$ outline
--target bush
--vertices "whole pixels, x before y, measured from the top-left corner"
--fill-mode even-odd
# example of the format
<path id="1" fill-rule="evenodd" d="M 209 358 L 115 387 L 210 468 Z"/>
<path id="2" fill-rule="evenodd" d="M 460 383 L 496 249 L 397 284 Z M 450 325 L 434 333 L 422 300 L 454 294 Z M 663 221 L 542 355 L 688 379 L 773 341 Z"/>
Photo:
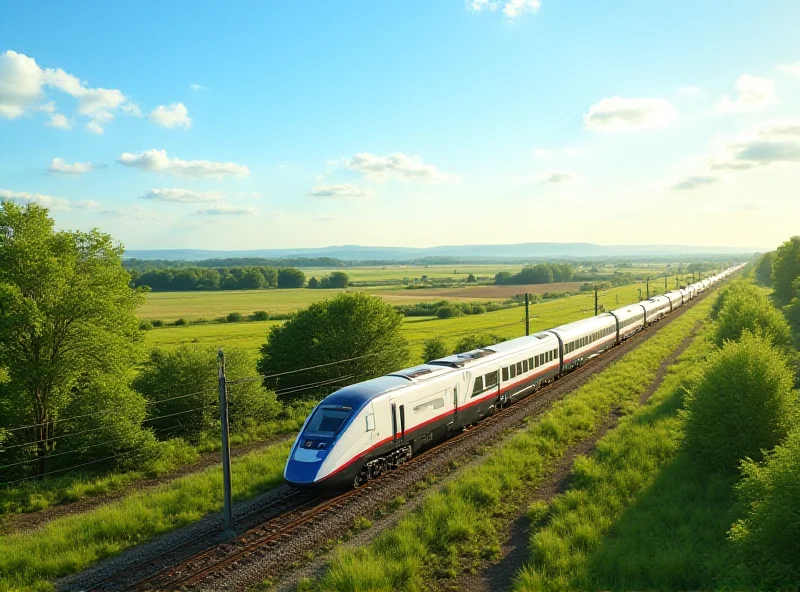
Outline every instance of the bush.
<path id="1" fill-rule="evenodd" d="M 721 350 L 712 354 L 707 361 L 702 377 L 692 388 L 686 399 L 686 446 L 706 467 L 715 470 L 734 471 L 745 457 L 760 460 L 763 450 L 773 448 L 786 434 L 790 425 L 794 402 L 792 372 L 783 354 L 766 339 L 746 332 L 738 342 L 728 341 Z"/>
<path id="2" fill-rule="evenodd" d="M 268 311 L 255 311 L 253 315 L 253 320 L 256 321 L 264 321 L 269 320 L 269 316 L 267 312 Z"/>
<path id="3" fill-rule="evenodd" d="M 159 437 L 187 436 L 195 440 L 205 431 L 219 428 L 219 412 L 217 382 L 217 350 L 212 347 L 193 345 L 184 345 L 172 351 L 153 350 L 148 360 L 133 382 L 133 387 L 147 398 L 150 404 L 152 416 L 160 418 L 148 422 L 148 426 L 156 428 Z M 273 393 L 265 391 L 256 380 L 230 386 L 228 399 L 230 426 L 233 433 L 240 432 L 250 426 L 274 417 L 280 410 Z M 234 348 L 225 348 L 225 367 L 227 379 L 231 382 L 244 378 L 251 378 L 254 373 L 250 356 L 245 350 Z"/>
<path id="4" fill-rule="evenodd" d="M 141 320 L 139 323 L 139 329 L 143 331 L 148 331 L 152 329 L 153 329 L 154 324 L 147 320 Z"/>
<path id="5" fill-rule="evenodd" d="M 714 338 L 718 346 L 722 346 L 725 341 L 738 340 L 745 331 L 762 334 L 776 346 L 785 347 L 791 343 L 791 334 L 789 326 L 782 314 L 778 311 L 761 291 L 752 292 L 749 288 L 738 288 L 725 296 L 722 306 L 717 316 Z"/>
<path id="6" fill-rule="evenodd" d="M 226 320 L 228 323 L 241 322 L 242 322 L 243 318 L 242 314 L 237 312 L 231 312 L 226 316 Z"/>
<path id="7" fill-rule="evenodd" d="M 480 333 L 467 336 L 459 340 L 456 345 L 453 353 L 461 353 L 493 345 L 504 341 L 504 339 L 495 334 L 489 333 Z"/>
<path id="8" fill-rule="evenodd" d="M 483 314 L 487 312 L 487 307 L 483 305 L 479 305 L 475 304 L 477 305 L 472 305 L 471 310 L 471 314 Z"/>
<path id="9" fill-rule="evenodd" d="M 189 323 L 185 318 L 180 318 L 176 320 L 175 319 L 174 324 L 176 326 L 184 326 L 189 324 Z"/>
<path id="10" fill-rule="evenodd" d="M 164 326 L 164 321 L 157 319 L 151 321 L 152 327 L 160 327 Z"/>
<path id="11" fill-rule="evenodd" d="M 450 304 L 440 307 L 436 312 L 436 317 L 440 319 L 447 319 L 461 316 L 463 315 L 463 311 L 460 306 Z"/>
<path id="12" fill-rule="evenodd" d="M 794 236 L 779 247 L 775 253 L 772 265 L 772 284 L 774 288 L 776 297 L 781 304 L 787 304 L 795 295 L 793 284 L 800 275 L 800 236 Z"/>
<path id="13" fill-rule="evenodd" d="M 763 291 L 746 279 L 738 279 L 722 289 L 720 291 L 711 307 L 710 318 L 716 320 L 728 297 L 735 295 L 743 295 L 751 298 L 754 300 L 760 300 L 764 295 Z"/>
<path id="14" fill-rule="evenodd" d="M 780 589 L 788 582 L 800 582 L 800 427 L 795 427 L 784 443 L 768 454 L 763 464 L 748 460 L 742 464 L 743 479 L 736 487 L 744 517 L 731 528 L 730 538 L 740 545 L 744 558 L 753 564 L 757 572 L 761 572 L 759 584 L 767 588 Z"/>
<path id="15" fill-rule="evenodd" d="M 337 386 L 386 374 L 403 367 L 408 358 L 407 343 L 401 331 L 402 317 L 392 306 L 385 303 L 379 298 L 358 292 L 340 294 L 334 298 L 318 302 L 291 316 L 288 322 L 271 328 L 266 343 L 262 346 L 258 369 L 261 375 L 283 374 L 264 382 L 269 389 L 289 389 L 282 398 L 289 400 L 305 397 L 317 390 L 328 390 Z M 310 368 L 303 372 L 295 372 L 303 368 Z"/>
<path id="16" fill-rule="evenodd" d="M 441 336 L 436 336 L 438 337 L 431 338 L 424 341 L 422 358 L 424 363 L 433 360 L 445 357 L 448 355 L 447 345 L 445 341 Z"/>

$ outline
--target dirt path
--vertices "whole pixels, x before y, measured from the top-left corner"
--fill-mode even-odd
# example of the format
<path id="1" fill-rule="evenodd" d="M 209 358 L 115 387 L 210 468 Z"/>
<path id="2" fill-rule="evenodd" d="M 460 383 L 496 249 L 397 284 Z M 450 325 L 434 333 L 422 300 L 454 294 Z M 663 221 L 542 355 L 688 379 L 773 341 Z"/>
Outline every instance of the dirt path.
<path id="1" fill-rule="evenodd" d="M 135 491 L 140 491 L 148 489 L 167 483 L 184 476 L 199 472 L 220 463 L 220 452 L 215 452 L 202 453 L 199 459 L 193 463 L 184 466 L 169 474 L 162 477 L 139 480 L 131 483 L 117 490 L 101 495 L 83 498 L 73 502 L 55 505 L 36 512 L 8 515 L 0 518 L 0 535 L 15 532 L 27 532 L 41 527 L 53 520 L 65 516 L 84 513 L 106 504 L 120 499 Z M 286 434 L 273 437 L 264 441 L 248 443 L 231 449 L 231 457 L 236 458 L 254 451 L 262 450 L 274 444 L 294 438 L 295 434 Z"/>
<path id="2" fill-rule="evenodd" d="M 526 513 L 530 504 L 536 501 L 550 502 L 556 495 L 563 493 L 569 488 L 574 461 L 578 456 L 591 454 L 596 447 L 598 441 L 617 425 L 621 415 L 620 410 L 615 407 L 593 435 L 567 451 L 544 482 L 534 489 L 521 501 L 517 512 L 507 518 L 502 526 L 506 539 L 501 549 L 500 557 L 492 562 L 486 562 L 477 573 L 465 573 L 455 580 L 439 582 L 439 589 L 472 592 L 504 592 L 512 589 L 515 578 L 529 559 L 529 544 L 532 525 Z M 639 398 L 639 405 L 645 405 L 662 383 L 668 369 L 693 342 L 703 322 L 698 320 L 690 332 L 668 357 L 662 361 L 654 378 Z"/>

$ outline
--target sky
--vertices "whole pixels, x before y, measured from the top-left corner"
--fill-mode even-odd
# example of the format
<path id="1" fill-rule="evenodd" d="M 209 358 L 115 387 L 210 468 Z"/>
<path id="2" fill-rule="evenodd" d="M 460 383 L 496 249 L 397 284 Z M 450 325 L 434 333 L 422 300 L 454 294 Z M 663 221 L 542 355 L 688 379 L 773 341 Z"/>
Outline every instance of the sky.
<path id="1" fill-rule="evenodd" d="M 397 246 L 539 242 L 591 242 L 601 244 L 686 244 L 772 248 L 800 230 L 800 3 L 795 0 L 625 0 L 460 0 L 156 2 L 49 2 L 9 0 L 0 9 L 0 199 L 46 204 L 60 229 L 100 228 L 131 249 L 198 248 L 219 250 L 316 247 L 351 244 Z"/>

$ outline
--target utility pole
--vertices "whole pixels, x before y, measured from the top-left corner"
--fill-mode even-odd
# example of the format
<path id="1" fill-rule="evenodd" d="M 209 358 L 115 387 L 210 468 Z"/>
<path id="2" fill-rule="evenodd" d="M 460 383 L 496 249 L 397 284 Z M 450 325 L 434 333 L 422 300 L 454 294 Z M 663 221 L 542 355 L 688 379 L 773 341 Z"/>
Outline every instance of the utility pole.
<path id="1" fill-rule="evenodd" d="M 220 408 L 220 413 L 222 436 L 222 457 L 224 500 L 223 515 L 226 534 L 227 533 L 232 535 L 234 531 L 231 489 L 231 479 L 230 456 L 228 412 L 227 397 L 227 389 L 225 371 L 225 363 L 223 350 L 220 348 L 218 354 L 218 381 Z"/>
<path id="2" fill-rule="evenodd" d="M 530 326 L 529 303 L 529 293 L 525 292 L 525 335 L 528 336 L 530 335 Z"/>
<path id="3" fill-rule="evenodd" d="M 641 294 L 641 288 L 638 288 L 638 293 L 639 301 L 643 300 L 642 299 Z"/>
<path id="4" fill-rule="evenodd" d="M 668 279 L 667 277 L 667 273 L 665 271 L 664 284 L 665 294 L 668 290 L 667 283 Z"/>
<path id="5" fill-rule="evenodd" d="M 649 283 L 650 278 L 648 277 L 646 280 L 647 299 L 649 299 L 650 298 Z"/>
<path id="6" fill-rule="evenodd" d="M 596 283 L 594 286 L 594 308 L 595 310 L 594 315 L 597 316 L 598 314 L 598 289 Z"/>

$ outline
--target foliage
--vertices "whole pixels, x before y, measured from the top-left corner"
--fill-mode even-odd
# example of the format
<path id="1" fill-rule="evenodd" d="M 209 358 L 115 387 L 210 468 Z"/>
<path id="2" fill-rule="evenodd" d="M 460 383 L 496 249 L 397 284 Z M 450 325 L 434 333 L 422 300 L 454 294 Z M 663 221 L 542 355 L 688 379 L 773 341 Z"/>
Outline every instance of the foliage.
<path id="1" fill-rule="evenodd" d="M 141 320 L 139 323 L 139 329 L 142 331 L 146 331 L 151 330 L 153 329 L 154 325 L 151 321 L 145 320 Z"/>
<path id="2" fill-rule="evenodd" d="M 747 279 L 737 279 L 719 290 L 718 294 L 713 303 L 710 314 L 711 319 L 716 320 L 726 301 L 729 296 L 740 294 L 749 299 L 756 300 L 760 300 L 764 297 L 764 292 Z"/>
<path id="3" fill-rule="evenodd" d="M 305 275 L 301 270 L 293 268 L 282 268 L 278 270 L 277 277 L 277 287 L 282 288 L 302 288 L 305 282 Z"/>
<path id="4" fill-rule="evenodd" d="M 745 559 L 759 575 L 758 580 L 764 587 L 778 589 L 785 581 L 800 582 L 800 427 L 796 426 L 782 445 L 778 446 L 767 455 L 763 464 L 748 460 L 742 464 L 743 479 L 736 487 L 742 508 L 743 518 L 737 522 L 731 530 L 731 537 L 739 546 Z"/>
<path id="5" fill-rule="evenodd" d="M 519 273 L 513 275 L 508 272 L 500 272 L 495 277 L 495 284 L 543 284 L 557 282 L 565 282 L 570 281 L 574 273 L 574 269 L 568 264 L 554 264 L 545 263 L 532 266 L 523 267 Z"/>
<path id="6" fill-rule="evenodd" d="M 744 458 L 761 459 L 762 451 L 773 448 L 784 437 L 789 429 L 794 402 L 793 385 L 793 374 L 781 352 L 773 347 L 767 339 L 745 332 L 739 342 L 729 341 L 721 349 L 710 356 L 704 368 L 703 376 L 692 387 L 686 398 L 686 446 L 698 459 L 700 463 L 713 470 L 735 471 Z"/>
<path id="7" fill-rule="evenodd" d="M 230 312 L 226 317 L 226 322 L 232 323 L 233 322 L 242 322 L 243 318 L 242 314 L 237 312 Z"/>
<path id="8" fill-rule="evenodd" d="M 258 289 L 277 286 L 278 280 L 278 272 L 274 267 L 260 266 L 222 268 L 213 268 L 191 267 L 156 269 L 148 269 L 139 274 L 132 272 L 133 285 L 137 287 L 146 286 L 155 292 L 172 291 L 194 291 Z"/>
<path id="9" fill-rule="evenodd" d="M 761 334 L 772 342 L 775 346 L 784 347 L 790 345 L 791 335 L 789 326 L 782 314 L 776 309 L 761 290 L 752 291 L 754 287 L 740 286 L 719 297 L 724 299 L 716 320 L 715 339 L 718 346 L 722 346 L 726 341 L 739 339 L 745 331 Z"/>
<path id="10" fill-rule="evenodd" d="M 265 321 L 269 320 L 269 316 L 267 312 L 268 311 L 258 310 L 260 311 L 255 311 L 253 314 L 253 320 L 256 321 Z"/>
<path id="11" fill-rule="evenodd" d="M 72 451 L 82 444 L 66 434 L 77 429 L 94 429 L 92 442 L 109 441 L 102 449 L 123 452 L 146 444 L 149 436 L 138 427 L 144 412 L 144 402 L 125 386 L 125 377 L 136 356 L 140 333 L 135 311 L 143 298 L 143 292 L 129 288 L 129 276 L 121 264 L 122 246 L 112 244 L 111 237 L 96 230 L 85 232 L 56 231 L 46 209 L 34 204 L 23 207 L 4 201 L 0 208 L 0 366 L 5 368 L 6 379 L 0 387 L 0 401 L 5 402 L 0 427 L 33 426 L 29 429 L 14 432 L 10 445 L 34 441 L 36 446 L 22 446 L 3 460 L 36 455 L 38 474 L 47 471 L 46 458 L 56 450 Z M 80 412 L 93 414 L 77 422 L 64 420 Z M 102 413 L 110 406 L 114 413 Z"/>
<path id="12" fill-rule="evenodd" d="M 470 273 L 467 278 L 466 281 L 468 283 L 475 283 L 478 281 L 473 273 Z"/>
<path id="13" fill-rule="evenodd" d="M 327 286 L 325 286 L 325 282 L 323 279 L 323 287 L 334 288 L 346 288 L 349 283 L 349 279 L 347 274 L 341 271 L 337 271 L 332 273 L 327 279 Z"/>
<path id="14" fill-rule="evenodd" d="M 271 328 L 266 342 L 261 349 L 261 356 L 257 366 L 259 373 L 266 376 L 287 373 L 275 378 L 265 378 L 264 384 L 267 388 L 276 389 L 279 399 L 290 400 L 307 395 L 307 385 L 331 386 L 340 381 L 364 380 L 394 371 L 402 367 L 409 357 L 406 342 L 401 332 L 402 316 L 379 298 L 360 293 L 342 293 L 334 298 L 318 302 L 292 316 L 285 324 Z M 317 367 L 303 372 L 295 371 L 313 366 Z M 337 363 L 346 359 L 351 361 L 344 363 Z"/>
<path id="15" fill-rule="evenodd" d="M 446 341 L 440 336 L 434 337 L 424 341 L 422 357 L 423 363 L 445 357 L 449 354 Z"/>
<path id="16" fill-rule="evenodd" d="M 320 281 L 316 279 L 317 278 L 312 276 L 308 282 L 308 288 L 311 289 L 316 289 L 320 287 Z"/>
<path id="17" fill-rule="evenodd" d="M 772 285 L 772 267 L 775 256 L 775 252 L 768 252 L 761 256 L 756 266 L 754 274 L 757 282 L 762 285 L 768 287 Z"/>
<path id="18" fill-rule="evenodd" d="M 461 353 L 490 346 L 506 340 L 493 333 L 474 333 L 460 339 L 456 344 L 453 353 Z"/>
<path id="19" fill-rule="evenodd" d="M 785 304 L 789 302 L 795 295 L 793 284 L 800 275 L 800 236 L 795 236 L 790 239 L 779 246 L 775 253 L 772 268 L 772 284 L 774 288 L 776 297 L 780 303 Z"/>
<path id="20" fill-rule="evenodd" d="M 460 316 L 464 314 L 464 313 L 461 307 L 450 304 L 446 304 L 448 305 L 443 306 L 436 310 L 436 317 L 440 319 L 448 319 Z"/>
<path id="21" fill-rule="evenodd" d="M 160 419 L 149 420 L 149 424 L 160 433 L 197 439 L 204 432 L 218 429 L 219 421 L 217 351 L 213 347 L 194 345 L 183 345 L 172 351 L 154 350 L 133 383 L 134 388 L 143 395 L 149 403 L 151 417 Z M 229 418 L 231 431 L 235 433 L 246 429 L 251 425 L 266 421 L 275 416 L 280 410 L 274 394 L 264 390 L 257 380 L 230 385 L 228 391 Z M 225 348 L 225 369 L 227 381 L 232 382 L 253 377 L 252 361 L 245 351 L 235 348 Z"/>

